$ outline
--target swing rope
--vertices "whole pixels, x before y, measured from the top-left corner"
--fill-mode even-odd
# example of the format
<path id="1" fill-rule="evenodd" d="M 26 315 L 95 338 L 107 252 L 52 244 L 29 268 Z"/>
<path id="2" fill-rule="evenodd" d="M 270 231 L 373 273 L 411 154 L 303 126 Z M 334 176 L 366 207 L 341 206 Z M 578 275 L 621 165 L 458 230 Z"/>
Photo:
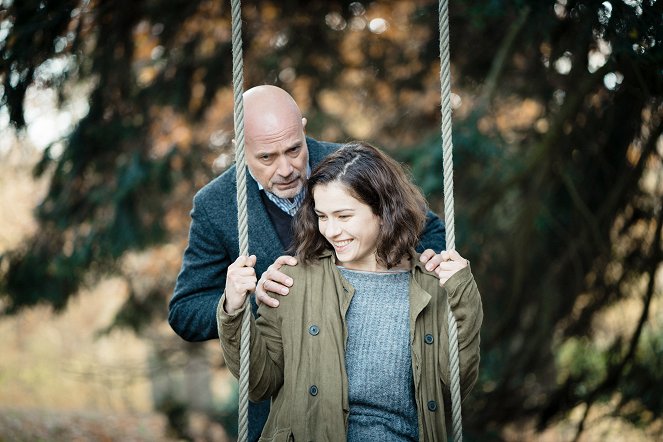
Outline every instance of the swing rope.
<path id="1" fill-rule="evenodd" d="M 455 220 L 454 215 L 452 141 L 452 114 L 450 100 L 450 84 L 449 24 L 448 13 L 448 0 L 440 0 L 438 6 L 439 14 L 438 18 L 439 30 L 441 102 L 441 137 L 443 153 L 444 201 L 446 237 L 446 250 L 455 250 Z M 451 401 L 452 428 L 453 442 L 462 442 L 462 418 L 460 384 L 460 370 L 458 340 L 458 329 L 456 320 L 449 304 L 448 313 L 449 357 Z"/>
<path id="2" fill-rule="evenodd" d="M 246 168 L 244 144 L 243 69 L 241 23 L 241 0 L 231 0 L 234 110 L 236 176 L 237 186 L 238 221 L 240 255 L 248 256 L 248 216 L 246 190 Z M 454 204 L 453 195 L 453 171 L 451 127 L 450 82 L 448 0 L 439 0 L 440 81 L 441 85 L 441 131 L 442 135 L 446 245 L 447 250 L 455 249 Z M 250 324 L 251 307 L 247 296 L 242 322 L 240 342 L 239 411 L 239 428 L 238 441 L 243 442 L 248 441 L 248 407 Z M 452 412 L 452 433 L 454 442 L 462 442 L 462 426 L 457 324 L 449 306 L 448 318 L 450 373 Z"/>
<path id="3" fill-rule="evenodd" d="M 244 141 L 243 70 L 241 20 L 241 0 L 231 0 L 231 9 L 233 80 L 234 106 L 235 149 L 237 196 L 238 218 L 239 250 L 240 255 L 248 256 L 248 216 L 246 186 L 246 165 L 244 145 Z M 250 317 L 252 313 L 248 295 L 245 300 L 240 339 L 240 365 L 239 388 L 239 418 L 238 441 L 243 442 L 248 441 L 248 407 L 250 339 Z"/>

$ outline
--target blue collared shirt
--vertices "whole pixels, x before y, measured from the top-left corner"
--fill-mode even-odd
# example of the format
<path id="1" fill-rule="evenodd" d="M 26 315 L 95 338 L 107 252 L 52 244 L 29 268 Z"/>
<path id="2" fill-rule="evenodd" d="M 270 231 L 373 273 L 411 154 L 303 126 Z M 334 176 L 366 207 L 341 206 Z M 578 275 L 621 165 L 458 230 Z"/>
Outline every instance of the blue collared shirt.
<path id="1" fill-rule="evenodd" d="M 292 199 L 285 198 L 281 198 L 274 194 L 264 189 L 264 188 L 255 178 L 248 167 L 247 169 L 252 178 L 256 181 L 259 190 L 264 190 L 267 197 L 278 207 L 290 216 L 294 216 L 301 205 L 305 195 L 306 187 L 304 186 L 300 192 Z M 311 172 L 311 167 L 307 164 L 306 176 L 309 177 Z"/>

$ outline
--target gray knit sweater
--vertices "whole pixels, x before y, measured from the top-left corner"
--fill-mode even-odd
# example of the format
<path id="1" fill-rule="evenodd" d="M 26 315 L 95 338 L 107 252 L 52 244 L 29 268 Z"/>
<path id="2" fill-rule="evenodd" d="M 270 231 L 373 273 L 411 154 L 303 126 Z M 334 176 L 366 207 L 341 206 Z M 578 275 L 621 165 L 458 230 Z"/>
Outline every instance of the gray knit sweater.
<path id="1" fill-rule="evenodd" d="M 356 289 L 346 315 L 348 337 L 345 357 L 349 386 L 350 412 L 348 430 L 348 441 L 416 441 L 418 437 L 418 423 L 414 392 L 409 333 L 409 272 L 385 273 L 361 272 L 340 268 L 342 274 Z"/>

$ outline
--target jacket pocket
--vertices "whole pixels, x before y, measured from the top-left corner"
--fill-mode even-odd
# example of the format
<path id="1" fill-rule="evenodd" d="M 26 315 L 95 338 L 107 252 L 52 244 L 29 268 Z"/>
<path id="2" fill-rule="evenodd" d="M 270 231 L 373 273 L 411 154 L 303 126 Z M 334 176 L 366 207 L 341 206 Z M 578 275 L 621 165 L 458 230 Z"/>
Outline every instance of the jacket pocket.
<path id="1" fill-rule="evenodd" d="M 294 442 L 294 436 L 290 428 L 280 429 L 276 430 L 273 434 L 269 435 L 261 435 L 259 442 Z"/>

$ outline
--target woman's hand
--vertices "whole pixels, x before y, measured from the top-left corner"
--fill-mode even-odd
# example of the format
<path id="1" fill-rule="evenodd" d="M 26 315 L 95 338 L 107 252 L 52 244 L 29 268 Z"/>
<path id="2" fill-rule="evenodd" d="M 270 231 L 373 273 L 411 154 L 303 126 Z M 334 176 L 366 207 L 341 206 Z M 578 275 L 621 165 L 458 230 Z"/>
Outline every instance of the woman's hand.
<path id="1" fill-rule="evenodd" d="M 456 250 L 452 250 L 448 251 L 442 251 L 438 256 L 440 261 L 438 266 L 434 271 L 438 276 L 440 280 L 440 286 L 443 286 L 446 281 L 451 278 L 451 276 L 460 270 L 468 266 L 468 261 L 462 257 Z"/>
<path id="2" fill-rule="evenodd" d="M 237 310 L 241 309 L 245 302 L 245 298 L 247 294 L 254 291 L 256 287 L 257 279 L 254 267 L 256 262 L 256 255 L 249 256 L 240 256 L 228 267 L 225 291 L 225 302 L 223 307 L 225 312 L 232 316 Z"/>

